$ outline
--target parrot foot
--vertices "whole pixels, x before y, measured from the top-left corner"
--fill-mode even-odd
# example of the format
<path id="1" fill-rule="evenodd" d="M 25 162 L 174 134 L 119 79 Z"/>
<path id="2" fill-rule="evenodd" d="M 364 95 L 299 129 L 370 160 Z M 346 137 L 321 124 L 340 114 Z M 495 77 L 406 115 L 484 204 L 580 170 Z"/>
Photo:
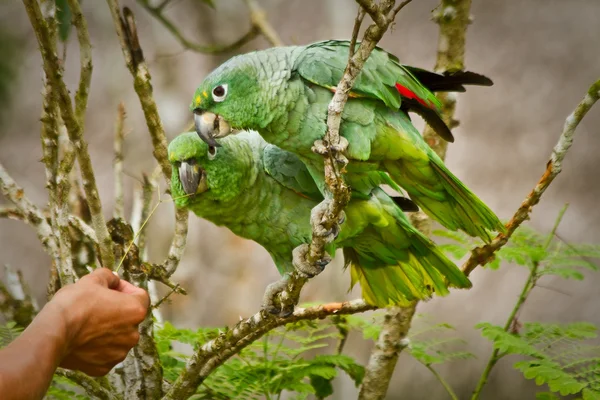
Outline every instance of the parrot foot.
<path id="1" fill-rule="evenodd" d="M 293 314 L 295 304 L 297 303 L 297 299 L 293 299 L 288 290 L 289 276 L 287 273 L 279 280 L 268 285 L 263 296 L 263 303 L 262 308 L 269 313 L 283 318 Z"/>
<path id="2" fill-rule="evenodd" d="M 324 254 L 322 259 L 317 260 L 313 263 L 309 262 L 308 258 L 309 246 L 306 244 L 302 244 L 294 249 L 292 254 L 293 256 L 293 260 L 292 262 L 296 270 L 302 275 L 308 278 L 311 278 L 319 274 L 324 270 L 325 266 L 331 262 L 331 258 L 328 254 Z"/>
<path id="3" fill-rule="evenodd" d="M 329 201 L 325 200 L 314 207 L 311 211 L 311 219 L 310 217 L 311 224 L 314 234 L 325 239 L 326 243 L 331 243 L 336 239 L 340 232 L 340 225 L 344 222 L 346 217 L 344 211 L 341 211 L 337 224 L 335 224 L 329 229 L 325 227 L 323 223 L 325 219 L 325 216 L 329 208 Z"/>
<path id="4" fill-rule="evenodd" d="M 339 143 L 327 146 L 323 140 L 316 140 L 312 147 L 312 151 L 323 156 L 328 155 L 332 150 L 336 155 L 336 162 L 345 166 L 348 164 L 348 159 L 344 155 L 347 149 L 349 144 L 348 140 L 345 137 L 341 136 L 339 138 Z"/>

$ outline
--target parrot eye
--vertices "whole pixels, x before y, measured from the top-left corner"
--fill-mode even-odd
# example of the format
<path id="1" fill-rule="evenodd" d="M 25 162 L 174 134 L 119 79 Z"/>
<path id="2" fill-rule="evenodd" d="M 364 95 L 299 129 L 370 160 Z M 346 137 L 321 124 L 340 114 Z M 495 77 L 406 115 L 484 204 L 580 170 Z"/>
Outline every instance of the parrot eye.
<path id="1" fill-rule="evenodd" d="M 224 101 L 227 95 L 227 91 L 228 87 L 227 84 L 223 84 L 215 87 L 212 92 L 214 102 L 220 102 Z"/>
<path id="2" fill-rule="evenodd" d="M 209 146 L 208 149 L 208 158 L 209 160 L 213 160 L 215 157 L 217 153 L 217 148 L 214 146 Z"/>

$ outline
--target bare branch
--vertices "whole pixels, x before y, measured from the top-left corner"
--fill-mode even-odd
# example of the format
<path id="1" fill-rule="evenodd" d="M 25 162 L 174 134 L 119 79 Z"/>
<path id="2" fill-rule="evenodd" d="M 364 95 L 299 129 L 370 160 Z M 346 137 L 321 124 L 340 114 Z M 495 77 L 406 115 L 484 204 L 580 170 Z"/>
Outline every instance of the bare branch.
<path id="1" fill-rule="evenodd" d="M 250 30 L 244 35 L 233 43 L 225 45 L 202 45 L 191 41 L 185 38 L 173 22 L 164 15 L 162 4 L 156 7 L 152 7 L 147 0 L 138 0 L 138 3 L 163 25 L 177 40 L 184 48 L 200 53 L 211 54 L 227 53 L 238 49 L 258 36 L 261 32 L 260 28 L 253 23 Z"/>
<path id="2" fill-rule="evenodd" d="M 124 121 L 126 117 L 124 102 L 119 103 L 115 128 L 114 147 L 114 152 L 115 154 L 113 162 L 114 178 L 115 202 L 114 217 L 124 219 L 124 197 L 123 190 L 124 192 L 123 181 L 123 152 L 124 130 Z"/>
<path id="3" fill-rule="evenodd" d="M 139 41 L 137 34 L 137 30 L 133 13 L 126 6 L 121 16 L 118 0 L 107 0 L 111 13 L 115 27 L 122 49 L 126 64 L 134 79 L 134 86 L 135 90 L 138 95 L 152 141 L 153 147 L 153 154 L 158 163 L 161 167 L 165 178 L 168 182 L 171 177 L 171 166 L 168 160 L 167 147 L 167 140 L 159 113 L 155 102 L 153 98 L 153 91 L 151 81 L 151 76 L 147 67 Z"/>
<path id="4" fill-rule="evenodd" d="M 416 302 L 406 308 L 395 307 L 388 310 L 385 316 L 384 324 L 368 363 L 366 370 L 367 374 L 363 380 L 358 399 L 383 399 L 386 395 L 391 377 L 394 371 L 399 353 L 408 346 L 408 341 L 407 336 L 416 307 Z"/>
<path id="5" fill-rule="evenodd" d="M 80 372 L 59 368 L 55 371 L 56 375 L 64 377 L 70 380 L 83 388 L 88 395 L 95 399 L 106 400 L 115 400 L 119 399 L 114 395 L 114 389 L 105 387 L 96 380 Z"/>
<path id="6" fill-rule="evenodd" d="M 331 315 L 354 314 L 376 309 L 375 307 L 366 304 L 363 299 L 340 303 L 330 303 L 307 308 L 296 308 L 292 314 L 286 317 L 277 317 L 264 311 L 258 313 L 249 318 L 242 320 L 232 329 L 201 346 L 193 355 L 187 363 L 185 369 L 163 399 L 177 400 L 191 396 L 208 375 L 232 356 L 276 327 L 301 320 L 311 320 L 322 319 Z"/>
<path id="7" fill-rule="evenodd" d="M 98 241 L 94 230 L 80 218 L 72 214 L 68 216 L 68 221 L 70 226 L 78 230 L 81 234 L 87 238 L 93 243 L 97 245 Z"/>
<path id="8" fill-rule="evenodd" d="M 80 164 L 83 184 L 92 217 L 92 224 L 99 240 L 100 256 L 103 265 L 111 268 L 114 264 L 114 257 L 112 251 L 112 245 L 102 212 L 102 208 L 96 183 L 91 161 L 82 132 L 83 128 L 82 122 L 74 112 L 69 94 L 62 78 L 63 69 L 56 55 L 56 43 L 52 41 L 49 30 L 42 16 L 37 0 L 23 0 L 32 26 L 36 35 L 42 56 L 45 74 L 48 80 L 57 94 L 62 117 L 70 139 L 74 146 Z M 87 97 L 87 93 L 80 91 L 79 101 L 80 105 Z M 84 79 L 87 75 L 81 74 Z"/>
<path id="9" fill-rule="evenodd" d="M 60 263 L 59 250 L 55 235 L 45 216 L 26 196 L 23 189 L 16 183 L 0 163 L 0 189 L 3 195 L 9 199 L 18 209 L 23 216 L 24 221 L 36 228 L 37 235 L 44 247 L 55 263 Z"/>
<path id="10" fill-rule="evenodd" d="M 140 339 L 134 348 L 127 356 L 123 364 L 125 395 L 127 399 L 139 398 L 150 399 L 159 399 L 162 395 L 162 368 L 153 335 L 153 318 L 152 313 L 148 312 L 145 319 L 139 326 Z M 138 248 L 133 244 L 134 238 L 134 233 L 130 226 L 122 219 L 113 219 L 108 222 L 111 237 L 115 244 L 116 255 L 123 261 L 123 273 L 126 280 L 143 289 L 148 290 L 148 275 L 145 270 L 143 263 L 141 263 Z"/>
<path id="11" fill-rule="evenodd" d="M 157 192 L 158 188 L 156 181 L 160 172 L 160 168 L 157 168 L 153 174 L 149 177 L 145 174 L 143 174 L 143 182 L 140 188 L 134 192 L 134 203 L 132 208 L 131 223 L 134 232 L 138 232 L 135 242 L 143 259 L 145 260 L 146 236 L 146 225 L 143 223 L 150 217 L 150 209 L 153 196 Z"/>
<path id="12" fill-rule="evenodd" d="M 75 110 L 76 116 L 82 129 L 85 125 L 85 116 L 87 109 L 87 102 L 93 67 L 92 60 L 92 53 L 90 40 L 86 21 L 82 13 L 79 0 L 68 0 L 69 6 L 72 13 L 72 21 L 77 31 L 78 40 L 80 49 L 80 79 L 78 89 L 75 98 Z"/>
<path id="13" fill-rule="evenodd" d="M 258 30 L 272 45 L 276 47 L 283 46 L 283 41 L 279 37 L 279 36 L 266 17 L 266 12 L 261 8 L 257 4 L 256 0 L 245 0 L 246 3 L 250 11 L 250 16 L 253 28 Z"/>
<path id="14" fill-rule="evenodd" d="M 168 276 L 172 275 L 176 270 L 183 255 L 187 241 L 188 223 L 189 213 L 187 209 L 181 209 L 175 208 L 175 228 L 172 241 L 167 258 L 162 264 L 167 272 Z"/>
<path id="15" fill-rule="evenodd" d="M 38 306 L 23 278 L 21 271 L 15 271 L 7 265 L 5 265 L 4 278 L 4 282 L 0 282 L 0 310 L 6 320 L 14 321 L 20 326 L 24 328 L 28 326 L 38 312 Z"/>
<path id="16" fill-rule="evenodd" d="M 506 234 L 499 234 L 490 243 L 472 250 L 470 258 L 463 264 L 462 269 L 464 273 L 468 275 L 479 265 L 484 265 L 492 260 L 495 252 L 505 245 L 514 232 L 524 221 L 528 219 L 533 206 L 539 203 L 541 197 L 545 191 L 562 169 L 562 163 L 573 142 L 576 129 L 580 122 L 600 97 L 600 80 L 597 80 L 589 89 L 587 93 L 572 113 L 567 117 L 561 134 L 557 143 L 553 149 L 550 159 L 547 164 L 546 169 L 544 173 L 536 185 L 523 202 L 506 226 L 507 230 Z"/>

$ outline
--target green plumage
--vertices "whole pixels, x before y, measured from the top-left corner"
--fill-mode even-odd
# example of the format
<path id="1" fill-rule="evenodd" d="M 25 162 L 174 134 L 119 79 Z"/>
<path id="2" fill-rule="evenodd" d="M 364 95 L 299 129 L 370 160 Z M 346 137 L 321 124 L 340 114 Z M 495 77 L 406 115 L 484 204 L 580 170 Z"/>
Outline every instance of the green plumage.
<path id="1" fill-rule="evenodd" d="M 345 178 L 357 198 L 367 198 L 374 188 L 391 180 L 404 189 L 425 212 L 449 229 L 462 229 L 470 235 L 490 241 L 489 231 L 504 231 L 504 227 L 495 214 L 449 171 L 412 125 L 406 111 L 414 111 L 424 115 L 438 129 L 443 137 L 452 136 L 439 117 L 439 102 L 432 92 L 418 80 L 417 75 L 435 90 L 464 90 L 463 84 L 491 84 L 490 80 L 474 73 L 464 72 L 444 76 L 401 65 L 397 58 L 377 47 L 366 63 L 355 84 L 342 116 L 341 134 L 350 142 L 345 155 L 351 160 Z M 333 96 L 333 90 L 342 76 L 348 57 L 348 41 L 327 41 L 305 46 L 275 48 L 234 57 L 211 73 L 197 90 L 191 108 L 198 114 L 209 112 L 220 116 L 235 129 L 253 129 L 258 131 L 266 141 L 300 156 L 322 193 L 325 185 L 322 157 L 312 152 L 311 148 L 315 140 L 322 138 L 326 131 L 327 108 Z M 219 85 L 227 85 L 227 96 L 215 102 L 212 90 Z"/>
<path id="2" fill-rule="evenodd" d="M 169 159 L 173 166 L 171 191 L 177 205 L 188 208 L 198 216 L 228 228 L 237 235 L 256 241 L 270 253 L 280 273 L 292 272 L 292 249 L 303 243 L 309 243 L 311 235 L 309 217 L 312 208 L 322 200 L 322 196 L 303 163 L 294 155 L 267 143 L 257 133 L 244 132 L 220 140 L 222 145 L 213 155 L 207 145 L 194 133 L 186 133 L 179 136 L 169 145 Z M 352 284 L 360 283 L 365 301 L 378 306 L 401 305 L 413 300 L 427 298 L 434 292 L 441 296 L 448 293 L 447 285 L 468 288 L 471 284 L 467 277 L 427 238 L 415 229 L 391 198 L 377 187 L 364 199 L 352 199 L 346 209 L 346 219 L 337 238 L 327 250 L 333 255 L 336 249 L 343 249 L 347 267 L 351 269 Z M 183 164 L 193 165 L 198 176 L 203 176 L 198 186 L 200 192 L 186 195 L 180 176 Z"/>

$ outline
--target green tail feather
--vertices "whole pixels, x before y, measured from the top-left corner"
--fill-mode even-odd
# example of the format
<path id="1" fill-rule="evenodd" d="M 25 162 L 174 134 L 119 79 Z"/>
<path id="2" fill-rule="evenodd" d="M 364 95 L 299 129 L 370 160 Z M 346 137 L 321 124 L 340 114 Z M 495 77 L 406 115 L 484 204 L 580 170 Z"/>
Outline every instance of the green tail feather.
<path id="1" fill-rule="evenodd" d="M 414 202 L 425 212 L 447 228 L 453 230 L 461 229 L 471 236 L 478 237 L 488 243 L 491 239 L 489 231 L 506 232 L 505 227 L 492 210 L 486 205 L 455 176 L 449 171 L 434 153 L 430 158 L 430 168 L 436 175 L 443 188 L 445 193 L 435 193 L 427 190 L 427 188 L 418 185 L 419 179 L 412 176 L 410 169 L 401 164 L 389 165 L 388 171 L 394 181 L 404 188 Z M 440 194 L 445 198 L 440 199 Z"/>
<path id="2" fill-rule="evenodd" d="M 380 307 L 395 306 L 404 306 L 415 300 L 427 299 L 434 293 L 440 296 L 448 295 L 448 286 L 463 288 L 470 288 L 472 284 L 456 265 L 444 256 L 434 243 L 411 227 L 414 233 L 411 237 L 411 245 L 395 265 L 374 265 L 373 260 L 373 254 L 361 254 L 360 250 L 347 247 L 343 249 L 347 268 L 349 265 L 351 272 L 351 288 L 358 282 L 362 290 L 362 296 L 367 303 Z M 409 222 L 397 220 L 402 225 Z"/>

